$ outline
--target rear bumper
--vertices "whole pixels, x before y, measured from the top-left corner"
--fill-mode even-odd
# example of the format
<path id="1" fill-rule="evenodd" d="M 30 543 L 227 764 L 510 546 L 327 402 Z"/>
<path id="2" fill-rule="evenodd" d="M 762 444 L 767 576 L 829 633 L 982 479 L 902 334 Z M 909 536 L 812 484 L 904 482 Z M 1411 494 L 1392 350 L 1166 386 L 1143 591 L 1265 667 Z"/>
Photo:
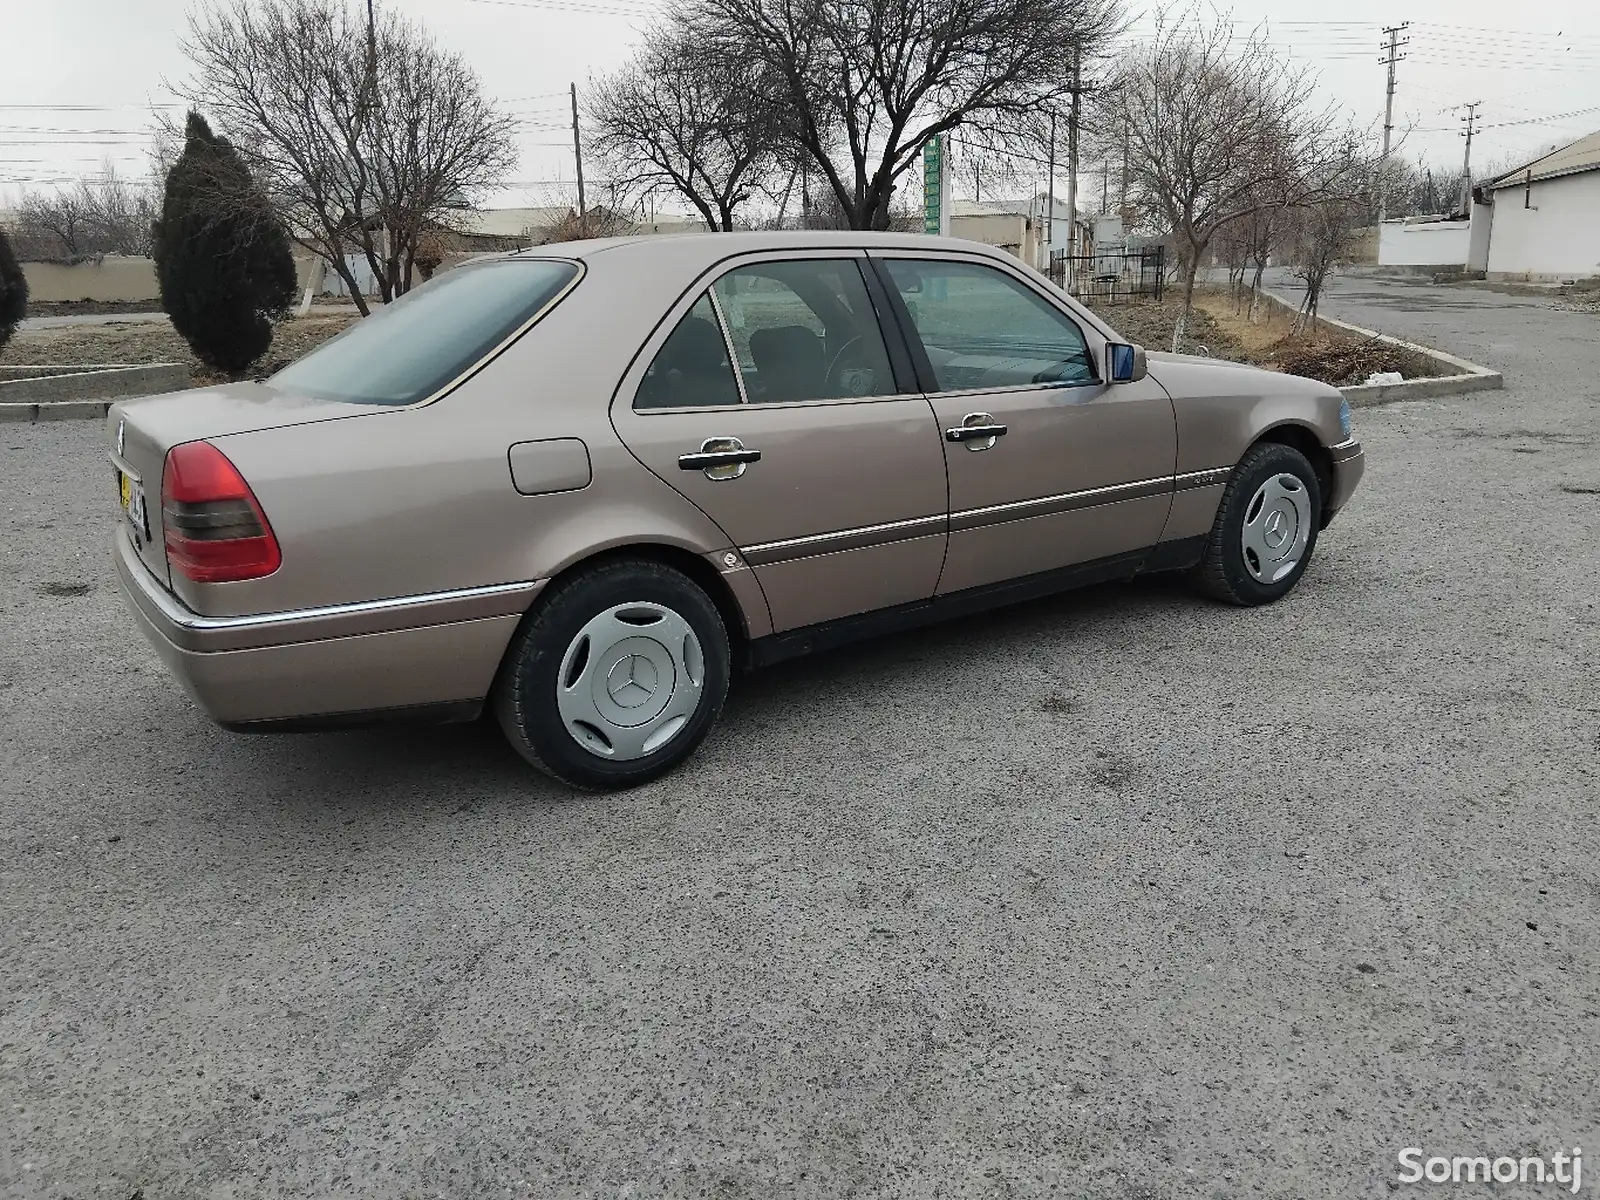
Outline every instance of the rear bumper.
<path id="1" fill-rule="evenodd" d="M 1330 493 L 1325 504 L 1323 524 L 1324 528 L 1349 501 L 1364 474 L 1365 464 L 1364 452 L 1360 443 L 1353 438 L 1329 448 L 1332 464 L 1332 479 Z"/>
<path id="2" fill-rule="evenodd" d="M 188 610 L 167 593 L 135 558 L 119 528 L 115 561 L 122 588 L 141 630 L 196 703 L 215 720 L 231 727 L 270 721 L 285 728 L 344 723 L 353 715 L 431 711 L 463 713 L 475 708 L 487 694 L 508 642 L 540 584 L 527 584 L 254 617 L 207 618 Z"/>

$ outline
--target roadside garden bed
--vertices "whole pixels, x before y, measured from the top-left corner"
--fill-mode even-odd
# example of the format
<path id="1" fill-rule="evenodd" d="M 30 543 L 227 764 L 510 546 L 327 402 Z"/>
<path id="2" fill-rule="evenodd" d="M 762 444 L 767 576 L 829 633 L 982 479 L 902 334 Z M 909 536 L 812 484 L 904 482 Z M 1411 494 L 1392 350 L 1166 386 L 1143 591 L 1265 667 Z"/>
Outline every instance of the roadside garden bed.
<path id="1" fill-rule="evenodd" d="M 1312 378 L 1339 387 L 1359 386 L 1376 374 L 1398 373 L 1407 380 L 1458 374 L 1460 369 L 1391 343 L 1357 335 L 1319 320 L 1312 331 L 1292 332 L 1293 314 L 1279 303 L 1263 297 L 1252 320 L 1248 312 L 1248 295 L 1237 301 L 1227 291 L 1197 291 L 1182 348 L 1185 353 L 1200 354 Z M 1168 350 L 1181 309 L 1181 297 L 1170 293 L 1159 302 L 1145 301 L 1103 307 L 1100 313 L 1115 329 L 1152 350 Z"/>
<path id="2" fill-rule="evenodd" d="M 133 301 L 106 301 L 84 300 L 60 301 L 29 301 L 27 314 L 29 318 L 88 315 L 144 314 L 162 311 L 160 301 L 152 299 Z"/>
<path id="3" fill-rule="evenodd" d="M 73 366 L 78 365 L 180 363 L 187 367 L 192 386 L 203 386 L 221 381 L 221 377 L 199 363 L 184 340 L 166 323 L 127 323 L 81 325 L 19 331 L 0 353 L 0 366 Z M 291 318 L 275 328 L 273 341 L 262 361 L 262 369 L 274 369 L 306 353 L 349 326 L 356 316 L 312 314 L 303 318 Z"/>

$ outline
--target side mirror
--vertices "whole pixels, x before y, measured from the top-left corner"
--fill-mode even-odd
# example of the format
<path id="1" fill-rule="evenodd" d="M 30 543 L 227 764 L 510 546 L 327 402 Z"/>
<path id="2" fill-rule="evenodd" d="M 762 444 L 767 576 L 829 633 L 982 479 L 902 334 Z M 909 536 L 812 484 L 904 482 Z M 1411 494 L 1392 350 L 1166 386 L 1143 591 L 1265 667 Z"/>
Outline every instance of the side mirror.
<path id="1" fill-rule="evenodd" d="M 1111 384 L 1142 381 L 1147 375 L 1147 361 L 1144 347 L 1126 343 L 1108 343 L 1106 347 L 1106 378 Z"/>

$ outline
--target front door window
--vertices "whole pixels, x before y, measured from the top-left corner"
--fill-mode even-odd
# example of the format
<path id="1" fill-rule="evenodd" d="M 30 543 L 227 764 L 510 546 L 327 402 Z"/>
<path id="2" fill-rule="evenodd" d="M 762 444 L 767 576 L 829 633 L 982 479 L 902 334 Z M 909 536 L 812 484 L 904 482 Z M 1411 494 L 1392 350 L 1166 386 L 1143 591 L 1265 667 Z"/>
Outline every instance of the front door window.
<path id="1" fill-rule="evenodd" d="M 945 392 L 1050 384 L 1085 385 L 1098 379 L 1082 333 L 1074 322 L 1027 288 L 994 268 L 968 263 L 887 259 L 884 265 L 906 305 L 930 361 L 938 391 Z"/>

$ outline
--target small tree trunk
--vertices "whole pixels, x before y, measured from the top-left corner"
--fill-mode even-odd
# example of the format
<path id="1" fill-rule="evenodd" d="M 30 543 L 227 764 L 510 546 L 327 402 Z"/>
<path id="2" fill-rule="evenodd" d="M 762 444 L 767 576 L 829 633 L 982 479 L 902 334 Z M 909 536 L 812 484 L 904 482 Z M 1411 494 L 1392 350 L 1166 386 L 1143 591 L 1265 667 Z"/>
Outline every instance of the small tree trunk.
<path id="1" fill-rule="evenodd" d="M 1184 288 L 1182 308 L 1174 328 L 1171 350 L 1175 353 L 1180 352 L 1187 329 L 1188 319 L 1191 312 L 1194 291 L 1200 256 L 1198 250 L 1192 250 L 1184 265 Z"/>
<path id="2" fill-rule="evenodd" d="M 1265 258 L 1257 258 L 1255 262 L 1254 274 L 1252 278 L 1250 304 L 1247 316 L 1247 320 L 1253 323 L 1256 319 L 1260 302 L 1265 262 Z"/>
<path id="3" fill-rule="evenodd" d="M 335 272 L 345 284 L 348 292 L 362 317 L 370 316 L 370 309 L 358 283 L 343 254 L 334 256 L 332 263 Z"/>
<path id="4" fill-rule="evenodd" d="M 1314 333 L 1316 316 L 1322 282 L 1323 272 L 1316 268 L 1310 268 L 1303 277 L 1306 285 L 1306 294 L 1290 333 Z"/>
<path id="5" fill-rule="evenodd" d="M 379 292 L 379 299 L 386 304 L 392 299 L 392 295 L 387 266 L 370 230 L 362 229 L 360 238 L 362 250 Z"/>

